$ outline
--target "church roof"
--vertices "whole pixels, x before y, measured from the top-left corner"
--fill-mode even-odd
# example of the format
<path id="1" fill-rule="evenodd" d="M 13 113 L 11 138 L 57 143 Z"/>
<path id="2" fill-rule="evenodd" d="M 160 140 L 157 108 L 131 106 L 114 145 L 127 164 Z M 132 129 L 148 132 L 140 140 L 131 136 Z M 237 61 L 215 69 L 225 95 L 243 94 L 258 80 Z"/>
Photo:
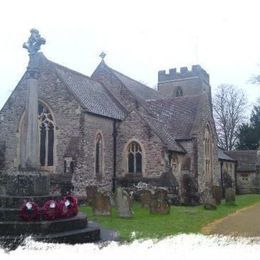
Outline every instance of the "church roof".
<path id="1" fill-rule="evenodd" d="M 109 93 L 102 84 L 94 80 L 89 77 L 58 64 L 48 60 L 42 55 L 47 61 L 49 66 L 50 64 L 56 73 L 56 74 L 64 83 L 86 111 L 103 116 L 112 118 L 117 119 L 122 119 L 125 117 L 124 112 L 120 107 L 120 105 L 115 102 Z"/>
<path id="2" fill-rule="evenodd" d="M 115 76 L 122 82 L 133 95 L 144 100 L 158 99 L 162 98 L 161 94 L 157 91 L 149 87 L 144 84 L 133 79 L 115 70 L 110 68 L 110 69 Z"/>
<path id="3" fill-rule="evenodd" d="M 237 150 L 235 151 L 225 151 L 227 152 L 224 152 L 237 161 L 237 171 L 240 172 L 255 172 L 256 170 L 257 155 L 257 151 L 255 150 Z"/>
<path id="4" fill-rule="evenodd" d="M 169 150 L 178 152 L 185 153 L 186 152 L 183 147 L 178 144 L 175 140 L 173 136 L 168 132 L 165 126 L 165 122 L 162 121 L 154 118 L 146 114 L 143 114 L 142 116 L 149 126 L 157 135 L 167 147 Z"/>
<path id="5" fill-rule="evenodd" d="M 124 119 L 124 113 L 114 101 L 102 84 L 84 75 L 77 72 L 71 70 L 60 65 L 55 64 L 55 68 L 58 75 L 66 84 L 72 92 L 80 102 L 83 107 L 89 112 L 104 116 L 105 116 L 117 119 Z"/>
<path id="6" fill-rule="evenodd" d="M 113 74 L 122 84 L 134 97 L 136 100 L 141 101 L 149 100 L 154 99 L 161 99 L 162 97 L 160 93 L 154 89 L 144 84 L 125 75 L 110 67 L 102 60 L 101 62 L 95 70 L 92 75 L 91 78 L 97 79 L 102 81 L 102 75 L 100 79 L 100 77 L 97 72 L 108 72 Z"/>
<path id="7" fill-rule="evenodd" d="M 203 95 L 196 95 L 192 96 L 187 96 L 171 98 L 155 100 L 147 102 L 149 110 L 152 116 L 158 119 L 163 122 L 162 127 L 175 139 L 186 139 L 191 138 L 194 129 L 196 125 L 197 114 L 198 114 L 200 104 L 203 98 Z"/>

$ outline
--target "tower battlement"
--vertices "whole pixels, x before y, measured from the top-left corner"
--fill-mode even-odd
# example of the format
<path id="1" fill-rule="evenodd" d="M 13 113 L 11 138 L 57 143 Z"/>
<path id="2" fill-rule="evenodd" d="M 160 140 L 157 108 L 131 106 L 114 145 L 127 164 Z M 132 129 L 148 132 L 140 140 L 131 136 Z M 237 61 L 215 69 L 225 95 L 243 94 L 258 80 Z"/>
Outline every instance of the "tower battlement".
<path id="1" fill-rule="evenodd" d="M 198 77 L 202 80 L 209 84 L 209 74 L 199 65 L 193 65 L 190 71 L 187 67 L 181 67 L 179 72 L 178 70 L 177 72 L 177 68 L 169 69 L 169 71 L 167 74 L 166 70 L 162 70 L 158 72 L 158 83 L 167 81 L 178 80 L 186 79 L 194 77 Z"/>

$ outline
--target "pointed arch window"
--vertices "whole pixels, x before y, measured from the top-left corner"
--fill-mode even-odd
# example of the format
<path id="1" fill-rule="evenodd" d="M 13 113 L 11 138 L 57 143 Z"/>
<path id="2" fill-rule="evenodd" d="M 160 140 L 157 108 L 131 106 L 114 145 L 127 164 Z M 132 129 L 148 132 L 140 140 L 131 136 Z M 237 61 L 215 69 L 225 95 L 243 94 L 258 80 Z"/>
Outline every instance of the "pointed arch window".
<path id="1" fill-rule="evenodd" d="M 54 124 L 53 117 L 50 111 L 46 106 L 39 102 L 38 107 L 38 113 L 39 127 L 39 131 L 40 157 L 40 165 L 43 166 L 53 166 L 54 164 Z"/>
<path id="2" fill-rule="evenodd" d="M 103 174 L 103 141 L 102 136 L 99 132 L 96 137 L 95 158 L 95 171 L 97 178 L 101 178 Z"/>
<path id="3" fill-rule="evenodd" d="M 204 155 L 205 161 L 204 165 L 205 169 L 204 170 L 207 178 L 208 177 L 211 181 L 212 173 L 212 143 L 211 132 L 209 126 L 207 126 L 205 130 L 204 139 Z"/>
<path id="4" fill-rule="evenodd" d="M 128 172 L 131 173 L 142 173 L 142 151 L 141 146 L 136 142 L 134 141 L 130 143 L 128 147 Z"/>

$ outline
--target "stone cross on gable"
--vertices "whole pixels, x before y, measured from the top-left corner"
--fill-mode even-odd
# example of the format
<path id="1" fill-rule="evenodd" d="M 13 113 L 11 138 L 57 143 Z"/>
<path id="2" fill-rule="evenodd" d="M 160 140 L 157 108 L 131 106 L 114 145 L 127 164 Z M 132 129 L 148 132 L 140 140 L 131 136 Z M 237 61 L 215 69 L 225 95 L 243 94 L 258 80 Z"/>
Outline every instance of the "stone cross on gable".
<path id="1" fill-rule="evenodd" d="M 32 55 L 36 53 L 40 50 L 41 45 L 46 43 L 46 40 L 43 38 L 42 38 L 37 29 L 31 29 L 31 35 L 26 43 L 23 44 L 23 48 L 26 48 L 28 51 L 30 55 Z"/>
<path id="2" fill-rule="evenodd" d="M 107 54 L 102 51 L 100 55 L 99 56 L 103 61 L 104 59 L 106 55 Z"/>

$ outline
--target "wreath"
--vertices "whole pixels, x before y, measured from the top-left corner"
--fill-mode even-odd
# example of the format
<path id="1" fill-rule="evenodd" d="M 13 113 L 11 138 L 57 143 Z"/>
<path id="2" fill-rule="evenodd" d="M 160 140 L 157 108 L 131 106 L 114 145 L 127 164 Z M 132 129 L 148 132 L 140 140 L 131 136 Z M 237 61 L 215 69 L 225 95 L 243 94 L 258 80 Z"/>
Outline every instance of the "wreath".
<path id="1" fill-rule="evenodd" d="M 58 218 L 59 218 L 59 210 L 58 203 L 54 200 L 50 200 L 46 202 L 45 203 L 42 209 L 42 214 L 44 219 L 47 220 L 54 220 Z"/>
<path id="2" fill-rule="evenodd" d="M 39 220 L 40 218 L 40 210 L 38 206 L 35 202 L 29 201 L 25 201 L 22 205 L 20 209 L 20 218 L 26 221 L 28 221 Z"/>
<path id="3" fill-rule="evenodd" d="M 71 196 L 65 196 L 59 203 L 59 216 L 62 218 L 67 218 L 72 217 L 77 215 L 78 211 L 78 206 L 77 199 L 75 197 Z"/>

